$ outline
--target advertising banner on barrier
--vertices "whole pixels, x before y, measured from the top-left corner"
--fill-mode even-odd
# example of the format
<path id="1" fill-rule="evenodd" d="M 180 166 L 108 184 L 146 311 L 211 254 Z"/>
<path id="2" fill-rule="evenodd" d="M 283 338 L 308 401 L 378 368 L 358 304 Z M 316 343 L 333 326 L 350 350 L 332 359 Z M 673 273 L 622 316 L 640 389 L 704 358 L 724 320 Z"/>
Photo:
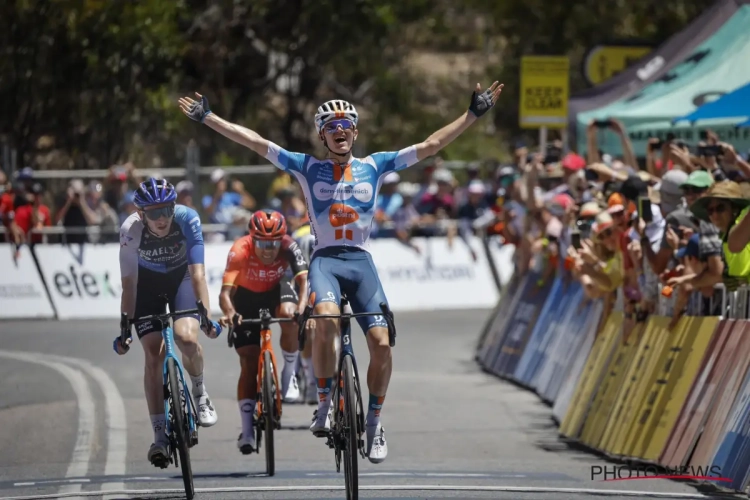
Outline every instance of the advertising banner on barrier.
<path id="1" fill-rule="evenodd" d="M 570 334 L 579 335 L 587 318 L 581 311 L 581 300 L 583 296 L 582 288 L 575 282 L 563 283 L 564 297 L 561 301 L 562 305 L 557 315 L 552 317 L 549 327 L 550 332 L 539 346 L 537 354 L 531 365 L 531 369 L 529 373 L 530 385 L 545 399 L 542 395 L 543 391 L 549 383 L 556 355 L 561 354 L 564 349 L 564 342 L 569 341 Z M 565 363 L 571 361 L 567 357 Z"/>
<path id="2" fill-rule="evenodd" d="M 746 321 L 737 321 L 734 331 L 740 337 L 737 349 L 733 350 L 727 360 L 727 370 L 720 386 L 720 392 L 711 406 L 711 410 L 702 434 L 690 460 L 690 465 L 704 464 L 712 459 L 719 445 L 727 419 L 735 399 L 740 390 L 750 363 L 750 323 Z"/>
<path id="3" fill-rule="evenodd" d="M 746 375 L 742 387 L 735 401 L 727 423 L 723 438 L 710 464 L 720 467 L 723 476 L 734 479 L 731 487 L 741 491 L 746 473 L 750 468 L 750 443 L 749 439 L 750 425 L 750 378 Z"/>
<path id="4" fill-rule="evenodd" d="M 494 363 L 492 371 L 499 375 L 508 376 L 513 373 L 534 327 L 551 288 L 551 283 L 540 286 L 536 279 L 530 280 L 526 284 L 525 288 L 509 322 L 506 327 L 502 346 Z"/>
<path id="5" fill-rule="evenodd" d="M 35 264 L 32 253 L 27 246 L 22 246 L 16 255 L 15 246 L 10 244 L 0 244 L 0 305 L 0 319 L 53 318 L 54 312 Z"/>
<path id="6" fill-rule="evenodd" d="M 118 318 L 120 313 L 120 300 L 122 291 L 119 264 L 119 244 L 104 244 L 102 245 L 38 245 L 35 250 L 43 276 L 49 288 L 49 292 L 60 319 Z M 224 267 L 231 243 L 207 245 L 205 251 L 206 271 L 211 309 L 214 314 L 220 313 L 218 301 Z"/>
<path id="7" fill-rule="evenodd" d="M 727 367 L 727 355 L 737 348 L 739 337 L 735 331 L 736 320 L 722 320 L 715 334 L 717 340 L 708 360 L 701 370 L 701 374 L 692 387 L 688 398 L 682 406 L 677 423 L 673 428 L 667 443 L 660 457 L 659 463 L 670 465 L 685 465 L 689 455 L 699 437 L 701 429 L 706 421 L 711 403 L 718 391 Z"/>
<path id="8" fill-rule="evenodd" d="M 457 240 L 450 248 L 446 238 L 422 238 L 415 241 L 423 251 L 419 254 L 397 241 L 389 239 L 373 240 L 369 247 L 385 292 L 392 309 L 398 311 L 448 309 L 491 308 L 498 302 L 499 294 L 489 270 L 487 259 L 476 239 L 472 243 L 479 256 L 475 263 L 464 243 Z M 58 313 L 59 319 L 118 318 L 120 309 L 121 284 L 119 265 L 119 244 L 87 245 L 39 245 L 35 249 L 43 277 L 48 286 L 52 302 Z M 225 265 L 232 242 L 205 244 L 206 271 L 211 309 L 214 314 L 220 314 L 219 297 Z M 38 281 L 39 291 L 45 291 L 29 253 L 30 268 L 18 270 L 8 269 L 4 276 L 17 276 L 13 283 L 22 283 L 26 280 Z M 512 251 L 506 249 L 493 255 L 495 262 L 504 269 L 512 268 Z"/>
<path id="9" fill-rule="evenodd" d="M 557 276 L 554 280 L 549 293 L 543 305 L 540 313 L 518 362 L 515 371 L 511 375 L 513 379 L 526 386 L 530 386 L 533 370 L 539 355 L 539 351 L 543 349 L 543 344 L 549 336 L 551 332 L 550 326 L 555 316 L 559 316 L 562 312 L 567 299 L 563 292 L 563 282 L 561 277 Z"/>
<path id="10" fill-rule="evenodd" d="M 495 306 L 499 298 L 497 288 L 490 273 L 486 255 L 482 252 L 480 242 L 475 238 L 470 241 L 477 254 L 477 262 L 473 261 L 469 250 L 462 241 L 454 241 L 451 249 L 447 238 L 414 238 L 414 242 L 421 250 L 420 254 L 394 239 L 377 239 L 370 242 L 369 247 L 383 287 L 391 307 L 395 311 L 490 308 Z M 497 263 L 499 268 L 509 268 L 511 255 L 507 251 L 498 255 Z M 508 259 L 508 263 L 501 263 L 500 258 Z"/>
<path id="11" fill-rule="evenodd" d="M 105 245 L 37 245 L 34 250 L 41 270 L 59 319 L 108 318 L 118 318 L 120 310 L 121 284 L 119 268 L 119 244 L 107 244 Z"/>
<path id="12" fill-rule="evenodd" d="M 571 346 L 571 353 L 574 360 L 571 365 L 567 368 L 558 388 L 556 397 L 554 399 L 555 403 L 552 410 L 553 418 L 560 424 L 564 418 L 579 381 L 591 353 L 598 330 L 598 326 L 599 320 L 603 312 L 603 303 L 600 299 L 590 305 L 583 313 L 591 315 L 591 320 L 587 322 L 586 327 L 581 333 L 580 342 Z"/>
<path id="13" fill-rule="evenodd" d="M 512 317 L 512 312 L 515 311 L 525 289 L 528 281 L 536 279 L 533 274 L 528 274 L 522 277 L 517 277 L 512 280 L 504 292 L 497 313 L 492 320 L 488 327 L 487 338 L 485 342 L 485 346 L 482 351 L 480 361 L 483 368 L 490 371 L 502 347 L 507 325 Z"/>

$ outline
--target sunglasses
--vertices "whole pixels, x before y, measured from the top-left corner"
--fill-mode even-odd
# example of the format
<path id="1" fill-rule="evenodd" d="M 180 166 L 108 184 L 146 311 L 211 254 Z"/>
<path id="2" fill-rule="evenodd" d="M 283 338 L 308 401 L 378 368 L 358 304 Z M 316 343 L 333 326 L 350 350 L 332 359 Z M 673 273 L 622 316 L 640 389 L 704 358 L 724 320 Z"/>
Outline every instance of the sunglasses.
<path id="1" fill-rule="evenodd" d="M 324 131 L 328 133 L 332 133 L 336 131 L 339 126 L 341 126 L 343 130 L 354 129 L 354 124 L 350 120 L 342 119 L 334 120 L 327 123 L 323 126 Z"/>
<path id="2" fill-rule="evenodd" d="M 268 240 L 254 239 L 254 245 L 258 248 L 262 250 L 273 249 L 279 248 L 281 245 L 282 239 L 272 240 Z"/>
<path id="3" fill-rule="evenodd" d="M 709 206 L 706 209 L 708 215 L 712 215 L 714 213 L 720 214 L 725 212 L 727 209 L 726 205 L 720 204 L 719 205 Z"/>
<path id="4" fill-rule="evenodd" d="M 701 188 L 685 186 L 683 189 L 684 194 L 688 195 L 695 194 L 701 194 L 705 192 L 706 190 L 705 188 Z"/>
<path id="5" fill-rule="evenodd" d="M 175 207 L 176 206 L 172 205 L 167 206 L 145 210 L 144 211 L 146 217 L 150 220 L 155 221 L 163 217 L 169 218 L 173 216 L 175 211 Z"/>
<path id="6" fill-rule="evenodd" d="M 599 239 L 604 239 L 608 238 L 613 234 L 613 230 L 609 228 L 608 228 L 599 233 Z"/>

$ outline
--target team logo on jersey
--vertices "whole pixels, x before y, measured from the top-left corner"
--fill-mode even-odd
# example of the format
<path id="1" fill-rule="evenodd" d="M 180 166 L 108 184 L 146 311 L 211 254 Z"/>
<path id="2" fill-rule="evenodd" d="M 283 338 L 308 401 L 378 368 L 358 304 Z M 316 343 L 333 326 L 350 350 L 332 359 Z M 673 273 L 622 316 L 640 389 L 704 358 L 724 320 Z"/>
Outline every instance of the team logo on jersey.
<path id="1" fill-rule="evenodd" d="M 333 199 L 343 201 L 347 200 L 353 197 L 357 200 L 365 203 L 371 201 L 373 197 L 373 186 L 369 183 L 359 183 L 353 186 L 342 184 L 332 185 L 321 181 L 314 183 L 312 192 L 316 199 L 323 201 L 327 201 Z"/>
<path id="2" fill-rule="evenodd" d="M 329 212 L 329 220 L 332 227 L 340 227 L 355 222 L 359 219 L 359 214 L 353 208 L 343 204 L 338 203 L 331 205 Z"/>

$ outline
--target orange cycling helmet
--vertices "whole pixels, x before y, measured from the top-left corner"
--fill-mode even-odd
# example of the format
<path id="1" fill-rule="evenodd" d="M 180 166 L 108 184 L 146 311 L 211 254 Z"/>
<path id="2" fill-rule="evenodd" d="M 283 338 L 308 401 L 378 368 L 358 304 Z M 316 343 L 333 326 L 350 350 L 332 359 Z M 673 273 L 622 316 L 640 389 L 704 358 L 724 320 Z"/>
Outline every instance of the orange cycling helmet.
<path id="1" fill-rule="evenodd" d="M 280 239 L 287 234 L 287 227 L 285 219 L 283 215 L 277 211 L 265 210 L 261 210 L 255 212 L 251 217 L 249 224 L 250 235 L 254 238 L 261 239 Z"/>

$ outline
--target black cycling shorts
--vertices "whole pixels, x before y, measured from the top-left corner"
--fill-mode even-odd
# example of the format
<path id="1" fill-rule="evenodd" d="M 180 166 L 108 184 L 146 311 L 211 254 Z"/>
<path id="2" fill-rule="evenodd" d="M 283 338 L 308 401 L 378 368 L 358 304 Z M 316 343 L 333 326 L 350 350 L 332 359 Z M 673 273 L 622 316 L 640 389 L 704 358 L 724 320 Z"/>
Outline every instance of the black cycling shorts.
<path id="1" fill-rule="evenodd" d="M 188 266 L 186 265 L 174 270 L 164 273 L 156 272 L 139 266 L 136 294 L 135 318 L 157 314 L 166 313 L 166 308 L 159 295 L 166 295 L 168 299 L 169 311 L 171 312 L 196 308 L 196 299 L 193 289 Z M 136 325 L 136 331 L 139 339 L 150 332 L 161 332 L 161 327 L 150 320 Z M 199 315 L 188 315 L 199 320 Z"/>
<path id="2" fill-rule="evenodd" d="M 283 279 L 277 286 L 267 292 L 254 292 L 242 287 L 237 287 L 233 299 L 234 309 L 245 319 L 259 319 L 261 309 L 267 309 L 272 316 L 276 316 L 277 308 L 283 303 L 298 303 L 299 299 L 298 295 L 291 283 Z M 253 325 L 235 329 L 234 348 L 254 345 L 260 346 L 260 325 Z"/>

